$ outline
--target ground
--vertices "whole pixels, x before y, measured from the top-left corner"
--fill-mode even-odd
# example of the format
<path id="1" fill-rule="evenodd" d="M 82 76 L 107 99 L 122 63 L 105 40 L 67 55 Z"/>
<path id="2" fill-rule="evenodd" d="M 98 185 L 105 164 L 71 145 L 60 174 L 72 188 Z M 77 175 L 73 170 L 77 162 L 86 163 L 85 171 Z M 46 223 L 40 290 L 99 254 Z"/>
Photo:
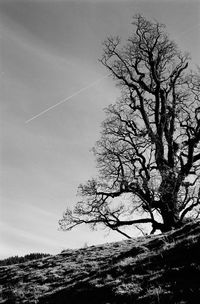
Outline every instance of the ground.
<path id="1" fill-rule="evenodd" d="M 182 304 L 189 303 L 200 303 L 200 220 L 187 223 L 187 224 L 181 228 L 161 235 L 144 237 L 118 242 L 84 248 L 76 250 L 65 250 L 57 255 L 23 263 L 8 266 L 0 267 L 0 303 L 36 303 L 75 304 L 79 303 L 96 304 L 161 303 L 178 303 Z"/>

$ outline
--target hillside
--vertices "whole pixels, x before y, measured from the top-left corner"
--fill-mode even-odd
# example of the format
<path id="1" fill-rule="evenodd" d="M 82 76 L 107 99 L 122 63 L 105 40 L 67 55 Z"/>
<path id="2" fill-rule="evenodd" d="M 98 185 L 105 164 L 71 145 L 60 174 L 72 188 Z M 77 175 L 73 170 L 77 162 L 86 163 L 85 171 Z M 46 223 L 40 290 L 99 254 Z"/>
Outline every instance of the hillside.
<path id="1" fill-rule="evenodd" d="M 0 303 L 47 303 L 56 304 L 65 303 L 70 304 L 85 303 L 106 304 L 145 303 L 200 303 L 200 221 L 195 221 L 187 224 L 178 230 L 167 233 L 163 235 L 143 237 L 114 243 L 95 246 L 77 250 L 66 250 L 57 255 L 45 257 L 40 259 L 23 263 L 8 266 L 0 267 L 0 282 L 1 294 Z"/>
<path id="2" fill-rule="evenodd" d="M 39 259 L 47 256 L 50 256 L 50 254 L 38 253 L 32 253 L 28 254 L 24 256 L 20 257 L 18 256 L 14 256 L 0 260 L 0 266 L 4 266 L 16 264 L 23 263 L 27 262 L 27 261 Z"/>

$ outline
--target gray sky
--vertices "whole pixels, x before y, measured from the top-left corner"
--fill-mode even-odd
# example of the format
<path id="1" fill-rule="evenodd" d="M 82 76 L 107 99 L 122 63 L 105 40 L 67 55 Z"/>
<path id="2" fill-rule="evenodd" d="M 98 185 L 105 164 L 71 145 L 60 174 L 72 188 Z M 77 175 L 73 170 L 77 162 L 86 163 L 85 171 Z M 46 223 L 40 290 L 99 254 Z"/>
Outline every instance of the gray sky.
<path id="1" fill-rule="evenodd" d="M 183 51 L 190 51 L 194 64 L 199 64 L 200 41 L 199 37 L 200 21 L 200 1 L 186 1 L 99 1 L 41 1 L 29 1 L 0 1 L 1 39 L 0 45 L 1 89 L 1 156 L 0 163 L 1 171 L 0 237 L 1 247 L 0 258 L 16 254 L 20 255 L 35 252 L 55 253 L 65 248 L 74 248 L 83 246 L 86 241 L 89 245 L 122 239 L 115 232 L 107 236 L 104 231 L 92 232 L 83 226 L 71 232 L 65 233 L 58 231 L 58 221 L 67 205 L 72 205 L 77 201 L 76 192 L 78 185 L 95 175 L 95 161 L 90 150 L 99 136 L 101 122 L 104 118 L 103 108 L 115 101 L 119 93 L 111 79 L 104 78 L 93 86 L 90 85 L 108 73 L 97 60 L 102 54 L 102 41 L 110 34 L 128 37 L 132 31 L 131 18 L 135 13 L 142 13 L 148 18 L 154 18 L 167 25 L 167 30 Z M 26 124 L 27 120 L 71 95 L 75 96 Z M 87 90 L 79 90 L 89 86 Z"/>

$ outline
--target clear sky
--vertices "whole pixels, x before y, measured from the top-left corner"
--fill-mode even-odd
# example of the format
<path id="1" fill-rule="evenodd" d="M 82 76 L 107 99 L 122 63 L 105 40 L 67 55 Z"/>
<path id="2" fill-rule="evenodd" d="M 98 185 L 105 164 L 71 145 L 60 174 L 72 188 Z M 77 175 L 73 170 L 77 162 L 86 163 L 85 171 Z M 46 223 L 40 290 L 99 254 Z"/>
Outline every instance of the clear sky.
<path id="1" fill-rule="evenodd" d="M 125 38 L 132 32 L 131 17 L 136 13 L 141 13 L 148 18 L 155 18 L 166 25 L 171 36 L 179 45 L 182 50 L 190 51 L 194 64 L 199 64 L 200 42 L 199 32 L 200 28 L 200 1 L 157 1 L 95 0 L 91 1 L 27 0 L 0 1 L 0 11 L 1 35 L 0 46 L 1 90 L 0 175 L 0 186 L 1 190 L 0 205 L 0 258 L 16 255 L 22 255 L 33 252 L 59 253 L 62 249 L 82 247 L 86 241 L 89 245 L 111 241 L 120 240 L 121 236 L 114 232 L 107 235 L 105 231 L 90 232 L 88 228 L 83 226 L 71 232 L 58 232 L 58 222 L 67 206 L 73 206 L 77 200 L 76 193 L 78 185 L 96 174 L 95 161 L 90 150 L 99 136 L 101 122 L 104 118 L 103 108 L 115 101 L 119 93 L 111 79 L 105 78 L 94 85 L 40 116 L 26 123 L 32 117 L 88 86 L 108 73 L 97 60 L 102 54 L 102 41 L 109 35 L 120 35 Z"/>

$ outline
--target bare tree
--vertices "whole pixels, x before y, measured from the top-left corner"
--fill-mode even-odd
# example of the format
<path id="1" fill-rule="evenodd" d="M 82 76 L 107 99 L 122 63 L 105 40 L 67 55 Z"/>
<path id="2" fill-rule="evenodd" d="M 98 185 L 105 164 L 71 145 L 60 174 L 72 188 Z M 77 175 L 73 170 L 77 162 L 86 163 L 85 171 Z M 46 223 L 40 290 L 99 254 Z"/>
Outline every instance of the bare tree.
<path id="1" fill-rule="evenodd" d="M 121 97 L 114 105 L 110 105 L 106 110 L 106 118 L 102 125 L 102 134 L 94 149 L 100 176 L 78 187 L 82 200 L 78 202 L 73 210 L 67 209 L 59 223 L 62 230 L 68 230 L 83 223 L 90 224 L 93 229 L 100 223 L 129 237 L 121 228 L 128 225 L 151 224 L 153 234 L 157 229 L 164 232 L 181 226 L 186 216 L 199 217 L 200 197 L 200 75 L 198 68 L 196 72 L 188 71 L 189 56 L 180 52 L 175 42 L 171 41 L 165 31 L 165 26 L 157 22 L 148 21 L 142 15 L 138 15 L 133 18 L 134 33 L 122 47 L 120 37 L 109 37 L 104 43 L 104 53 L 101 62 L 111 73 L 114 79 L 121 90 Z"/>

